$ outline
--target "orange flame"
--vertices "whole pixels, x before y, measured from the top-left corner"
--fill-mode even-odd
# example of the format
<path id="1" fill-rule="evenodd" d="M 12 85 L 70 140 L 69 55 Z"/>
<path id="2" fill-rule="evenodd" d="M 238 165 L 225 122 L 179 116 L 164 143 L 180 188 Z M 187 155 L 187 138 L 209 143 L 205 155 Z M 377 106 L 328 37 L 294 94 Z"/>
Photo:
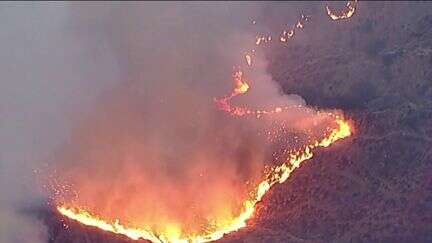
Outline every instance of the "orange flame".
<path id="1" fill-rule="evenodd" d="M 346 10 L 338 14 L 334 13 L 327 5 L 326 7 L 327 15 L 333 20 L 339 20 L 351 18 L 354 14 L 356 10 L 357 4 L 357 0 L 353 1 L 348 1 L 346 4 Z"/>
<path id="2" fill-rule="evenodd" d="M 233 76 L 235 87 L 231 94 L 220 99 L 214 99 L 216 105 L 219 109 L 228 113 L 234 116 L 242 116 L 249 115 L 254 116 L 258 118 L 262 117 L 264 115 L 268 115 L 283 112 L 281 111 L 286 111 L 290 109 L 297 108 L 302 108 L 302 105 L 294 105 L 282 107 L 276 107 L 272 109 L 268 110 L 256 109 L 258 110 L 252 110 L 245 107 L 234 106 L 230 104 L 231 99 L 239 95 L 245 94 L 249 89 L 249 84 L 245 81 L 243 77 L 243 73 L 240 69 L 234 72 Z"/>
<path id="3" fill-rule="evenodd" d="M 220 99 L 214 99 L 216 106 L 220 109 L 233 115 L 240 116 L 242 116 L 248 114 L 253 114 L 254 112 L 242 107 L 237 107 L 231 106 L 230 101 L 230 100 L 238 95 L 246 93 L 249 89 L 249 87 L 248 83 L 244 80 L 243 76 L 243 72 L 240 70 L 238 70 L 234 72 L 233 77 L 235 85 L 235 87 L 232 93 L 231 94 Z"/>
<path id="4" fill-rule="evenodd" d="M 186 236 L 182 238 L 181 233 L 181 229 L 175 225 L 167 225 L 163 231 L 156 234 L 149 229 L 135 228 L 126 226 L 118 220 L 111 222 L 105 220 L 83 209 L 69 207 L 66 205 L 61 205 L 57 207 L 58 212 L 69 218 L 77 221 L 85 225 L 97 227 L 102 230 L 124 235 L 134 240 L 143 239 L 158 243 L 173 242 L 177 243 L 200 242 L 207 242 L 216 240 L 221 238 L 226 234 L 237 230 L 247 225 L 246 221 L 252 217 L 254 213 L 256 204 L 261 201 L 264 196 L 274 184 L 285 182 L 296 168 L 300 167 L 301 163 L 313 157 L 313 149 L 319 147 L 327 147 L 340 139 L 350 136 L 352 132 L 349 123 L 339 116 L 335 116 L 337 127 L 332 130 L 326 137 L 312 144 L 306 146 L 302 149 L 290 153 L 286 162 L 271 169 L 265 179 L 259 183 L 252 193 L 252 198 L 244 201 L 241 213 L 236 217 L 225 222 L 219 222 L 215 230 L 207 234 Z"/>
<path id="5" fill-rule="evenodd" d="M 272 37 L 270 35 L 266 36 L 264 35 L 260 35 L 256 37 L 256 41 L 255 44 L 258 45 L 265 43 L 269 43 L 272 39 Z"/>
<path id="6" fill-rule="evenodd" d="M 160 232 L 155 232 L 151 229 L 140 228 L 128 226 L 126 222 L 122 222 L 118 219 L 113 221 L 107 220 L 84 209 L 70 206 L 66 204 L 57 205 L 58 212 L 66 217 L 79 222 L 85 225 L 96 227 L 102 230 L 118 234 L 124 235 L 134 240 L 143 239 L 158 243 L 173 242 L 178 243 L 207 242 L 216 240 L 221 238 L 226 234 L 247 226 L 247 220 L 253 217 L 255 210 L 255 206 L 275 184 L 284 182 L 290 177 L 291 173 L 305 161 L 313 157 L 313 150 L 318 147 L 327 147 L 339 140 L 347 137 L 352 134 L 352 126 L 341 116 L 329 113 L 329 115 L 335 117 L 335 127 L 323 138 L 305 146 L 300 149 L 288 152 L 287 160 L 283 163 L 273 167 L 266 172 L 265 179 L 258 183 L 250 194 L 250 198 L 243 202 L 240 212 L 236 217 L 230 218 L 216 222 L 213 222 L 215 227 L 209 232 L 193 235 L 185 235 L 180 226 L 173 224 L 167 224 Z M 240 69 L 234 72 L 233 77 L 235 86 L 231 94 L 219 99 L 214 99 L 218 108 L 232 115 L 237 116 L 253 115 L 259 118 L 260 116 L 283 112 L 294 107 L 278 107 L 268 110 L 251 110 L 245 107 L 232 106 L 230 103 L 231 99 L 248 91 L 250 87 L 243 77 L 243 73 Z M 295 29 L 303 29 L 309 17 L 302 15 L 300 19 L 292 29 L 283 31 L 279 41 L 284 42 L 295 36 Z M 353 3 L 347 2 L 347 11 L 339 15 L 333 13 L 327 5 L 326 9 L 328 15 L 334 20 L 350 18 L 354 13 L 356 9 L 356 1 Z M 257 36 L 255 44 L 258 45 L 272 41 L 271 36 Z M 249 67 L 252 63 L 252 55 L 255 50 L 252 50 L 252 54 L 247 54 L 244 56 Z M 298 109 L 302 106 L 294 106 Z"/>
<path id="7" fill-rule="evenodd" d="M 289 30 L 284 30 L 279 38 L 281 42 L 286 42 L 290 39 L 294 37 L 296 28 L 297 29 L 303 29 L 305 25 L 306 22 L 309 21 L 309 17 L 302 14 L 300 18 L 297 22 L 295 26 L 291 27 L 293 28 Z"/>

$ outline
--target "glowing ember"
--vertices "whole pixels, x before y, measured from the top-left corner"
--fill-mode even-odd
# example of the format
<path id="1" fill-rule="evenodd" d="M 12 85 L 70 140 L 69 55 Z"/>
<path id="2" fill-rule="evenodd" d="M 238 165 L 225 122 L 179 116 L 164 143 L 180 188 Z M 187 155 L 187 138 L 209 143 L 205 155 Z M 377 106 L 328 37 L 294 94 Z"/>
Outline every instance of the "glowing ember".
<path id="1" fill-rule="evenodd" d="M 249 87 L 249 86 L 243 79 L 243 72 L 239 70 L 240 71 L 235 72 L 234 77 L 234 81 L 235 79 L 236 86 L 234 90 L 235 95 L 240 94 L 242 94 L 248 91 Z"/>
<path id="2" fill-rule="evenodd" d="M 305 25 L 306 22 L 309 21 L 309 17 L 302 14 L 300 18 L 294 27 L 289 30 L 284 30 L 279 38 L 281 42 L 286 42 L 290 39 L 294 37 L 296 28 L 297 29 L 303 29 Z"/>
<path id="3" fill-rule="evenodd" d="M 272 38 L 269 34 L 268 36 L 262 35 L 260 35 L 256 37 L 256 41 L 255 44 L 258 45 L 266 43 L 269 43 L 272 39 Z"/>
<path id="4" fill-rule="evenodd" d="M 235 87 L 231 94 L 220 99 L 214 99 L 217 107 L 222 110 L 234 116 L 242 116 L 249 115 L 254 116 L 258 118 L 262 117 L 262 115 L 268 115 L 278 113 L 292 109 L 300 109 L 304 107 L 297 105 L 281 107 L 275 107 L 274 109 L 266 110 L 260 109 L 254 110 L 244 107 L 234 106 L 230 104 L 231 99 L 239 95 L 244 94 L 249 90 L 249 85 L 244 79 L 242 70 L 237 70 L 239 71 L 234 72 L 233 76 Z"/>
<path id="5" fill-rule="evenodd" d="M 247 54 L 245 56 L 246 61 L 248 66 L 251 66 L 252 64 L 252 59 L 251 55 Z"/>
<path id="6" fill-rule="evenodd" d="M 346 9 L 340 13 L 338 14 L 332 11 L 329 7 L 330 6 L 326 6 L 327 15 L 333 20 L 339 20 L 351 18 L 354 14 L 356 10 L 357 4 L 357 0 L 353 1 L 348 1 L 346 4 Z"/>

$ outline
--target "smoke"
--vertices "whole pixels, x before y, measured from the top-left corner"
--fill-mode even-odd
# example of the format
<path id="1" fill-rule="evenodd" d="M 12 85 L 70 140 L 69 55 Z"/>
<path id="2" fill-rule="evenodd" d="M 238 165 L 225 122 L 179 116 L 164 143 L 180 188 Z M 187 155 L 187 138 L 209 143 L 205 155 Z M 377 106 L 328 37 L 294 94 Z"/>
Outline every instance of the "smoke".
<path id="1" fill-rule="evenodd" d="M 81 35 L 74 27 L 68 24 L 68 8 L 61 4 L 35 3 L 5 3 L 0 6 L 0 53 L 0 70 L 2 74 L 0 92 L 0 226 L 0 243 L 31 242 L 45 242 L 46 232 L 42 223 L 28 213 L 26 209 L 40 206 L 42 199 L 46 197 L 40 188 L 44 185 L 36 179 L 38 170 L 43 166 L 56 147 L 64 142 L 68 135 L 71 125 L 79 113 L 84 114 L 100 93 L 116 83 L 119 77 L 118 67 L 107 44 L 95 34 Z"/>
<path id="2" fill-rule="evenodd" d="M 39 178 L 55 171 L 53 176 L 72 189 L 54 198 L 55 202 L 87 209 L 109 219 L 118 219 L 131 225 L 163 232 L 168 228 L 176 234 L 200 233 L 225 223 L 237 215 L 243 201 L 256 181 L 262 177 L 265 162 L 271 162 L 275 142 L 268 136 L 277 132 L 274 122 L 286 121 L 285 128 L 294 132 L 315 134 L 314 127 L 321 131 L 328 123 L 328 119 L 307 109 L 293 111 L 274 120 L 236 119 L 214 108 L 213 98 L 230 92 L 232 66 L 244 62 L 242 54 L 254 46 L 255 31 L 250 25 L 253 16 L 260 16 L 261 3 L 195 3 L 129 3 L 13 4 L 4 5 L 0 8 L 2 56 L 0 68 L 4 74 L 0 93 L 1 133 L 1 191 L 7 200 L 1 202 L 2 216 L 19 220 L 2 222 L 17 222 L 5 228 L 2 224 L 2 243 L 14 242 L 19 230 L 27 229 L 33 242 L 44 237 L 44 228 L 16 212 L 15 202 L 35 203 L 37 198 L 50 197 L 27 185 L 41 185 L 33 180 L 35 167 Z M 254 60 L 254 68 L 248 71 L 246 76 L 252 87 L 249 95 L 238 99 L 239 103 L 265 108 L 274 105 L 305 104 L 301 97 L 284 95 L 266 72 L 267 62 L 261 53 Z M 42 171 L 45 165 L 56 170 Z"/>
<path id="3" fill-rule="evenodd" d="M 215 109 L 213 98 L 229 92 L 232 87 L 232 66 L 243 61 L 241 56 L 242 48 L 253 45 L 253 35 L 243 30 L 248 26 L 257 6 L 211 3 L 166 4 L 162 3 L 141 3 L 132 5 L 112 6 L 102 13 L 98 7 L 75 6 L 72 12 L 74 21 L 83 25 L 95 18 L 100 20 L 98 28 L 103 29 L 105 37 L 115 52 L 116 59 L 123 74 L 122 83 L 99 101 L 97 108 L 76 127 L 68 143 L 56 153 L 57 170 L 76 192 L 76 198 L 66 198 L 66 204 L 77 205 L 110 219 L 118 218 L 135 226 L 151 228 L 161 231 L 168 225 L 173 225 L 191 233 L 202 233 L 204 227 L 209 227 L 208 220 L 214 220 L 217 225 L 237 214 L 250 188 L 246 182 L 258 179 L 261 175 L 267 145 L 259 133 L 260 125 L 252 121 L 244 121 L 232 118 Z"/>

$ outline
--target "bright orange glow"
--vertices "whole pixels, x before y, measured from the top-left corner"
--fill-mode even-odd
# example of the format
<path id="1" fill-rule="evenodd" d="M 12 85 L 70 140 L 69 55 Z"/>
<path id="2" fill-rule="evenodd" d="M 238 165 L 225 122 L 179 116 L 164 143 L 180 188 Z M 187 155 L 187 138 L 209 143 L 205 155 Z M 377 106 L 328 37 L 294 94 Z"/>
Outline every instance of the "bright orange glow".
<path id="1" fill-rule="evenodd" d="M 243 73 L 241 70 L 238 70 L 234 72 L 233 77 L 235 86 L 233 91 L 231 94 L 220 99 L 214 99 L 215 102 L 218 108 L 233 115 L 240 116 L 242 116 L 248 114 L 252 114 L 253 112 L 245 108 L 231 106 L 230 101 L 230 100 L 238 95 L 246 93 L 249 89 L 249 87 L 248 83 L 244 80 Z"/>
<path id="2" fill-rule="evenodd" d="M 286 111 L 290 109 L 299 109 L 304 108 L 300 105 L 296 105 L 281 107 L 277 107 L 268 110 L 260 109 L 253 110 L 246 107 L 233 106 L 230 102 L 233 98 L 239 95 L 245 94 L 249 89 L 249 84 L 245 80 L 243 76 L 243 72 L 240 70 L 234 72 L 233 76 L 235 87 L 231 94 L 222 98 L 218 99 L 214 99 L 217 107 L 222 110 L 234 116 L 254 116 L 258 118 L 262 117 L 264 115 L 269 115 L 282 112 L 282 111 Z"/>
<path id="3" fill-rule="evenodd" d="M 247 54 L 245 56 L 246 61 L 248 66 L 251 66 L 252 64 L 252 59 L 251 55 Z"/>
<path id="4" fill-rule="evenodd" d="M 353 1 L 348 1 L 346 4 L 346 9 L 343 11 L 339 13 L 336 13 L 332 11 L 329 7 L 330 6 L 326 6 L 326 11 L 328 16 L 333 20 L 339 20 L 351 18 L 354 14 L 356 10 L 357 4 L 357 0 Z"/>
<path id="5" fill-rule="evenodd" d="M 234 93 L 237 94 L 243 94 L 247 92 L 249 88 L 249 85 L 244 81 L 243 77 L 243 73 L 242 71 L 238 71 L 234 73 L 234 78 L 236 86 L 234 90 Z"/>
<path id="6" fill-rule="evenodd" d="M 253 216 L 256 204 L 260 201 L 273 185 L 285 182 L 296 168 L 300 167 L 301 163 L 313 157 L 313 149 L 317 147 L 327 147 L 340 139 L 347 137 L 351 135 L 351 128 L 347 121 L 336 115 L 335 117 L 337 126 L 324 138 L 299 150 L 290 153 L 286 162 L 271 169 L 264 180 L 259 183 L 251 193 L 252 197 L 244 202 L 241 212 L 237 217 L 222 222 L 218 222 L 214 231 L 207 234 L 181 237 L 181 229 L 174 225 L 167 225 L 163 231 L 157 234 L 147 229 L 129 227 L 124 225 L 118 220 L 111 222 L 105 220 L 85 210 L 77 208 L 71 208 L 66 205 L 61 205 L 56 208 L 62 215 L 86 225 L 96 227 L 102 230 L 118 234 L 122 234 L 134 240 L 143 239 L 149 240 L 153 242 L 173 242 L 177 243 L 200 242 L 207 242 L 216 240 L 222 238 L 225 234 L 235 231 L 246 226 L 246 221 Z"/>
<path id="7" fill-rule="evenodd" d="M 281 35 L 279 39 L 282 42 L 287 42 L 287 41 L 295 36 L 295 33 L 296 29 L 303 29 L 305 25 L 306 22 L 309 21 L 309 17 L 302 14 L 300 18 L 294 26 L 289 30 L 284 30 Z"/>
<path id="8" fill-rule="evenodd" d="M 58 212 L 66 217 L 88 226 L 93 226 L 105 231 L 124 235 L 134 240 L 142 239 L 159 243 L 172 242 L 176 243 L 209 242 L 222 238 L 226 234 L 236 231 L 247 226 L 247 221 L 253 217 L 256 204 L 261 201 L 267 192 L 276 184 L 285 182 L 290 177 L 291 173 L 305 161 L 313 157 L 314 148 L 327 147 L 339 140 L 351 136 L 353 129 L 352 125 L 345 120 L 342 115 L 334 113 L 325 113 L 331 118 L 331 123 L 325 132 L 319 133 L 320 138 L 315 137 L 302 146 L 291 151 L 285 151 L 282 161 L 278 160 L 279 164 L 269 168 L 263 174 L 261 179 L 251 184 L 251 189 L 248 198 L 240 200 L 239 209 L 234 215 L 230 214 L 215 218 L 206 218 L 211 226 L 202 231 L 189 232 L 182 224 L 169 222 L 156 229 L 140 225 L 136 226 L 127 221 L 106 218 L 85 208 L 59 201 L 57 207 Z M 245 95 L 251 88 L 241 69 L 237 67 L 232 76 L 234 85 L 231 92 L 221 98 L 213 99 L 217 108 L 235 117 L 244 117 L 261 118 L 272 115 L 277 116 L 297 110 L 305 111 L 305 107 L 300 105 L 282 106 L 277 106 L 267 109 L 253 109 L 246 106 L 236 106 L 231 103 L 232 99 L 240 95 Z M 297 23 L 289 29 L 283 31 L 279 39 L 283 43 L 295 37 L 296 31 L 304 28 L 309 17 L 302 14 Z M 336 20 L 350 18 L 356 11 L 356 1 L 347 3 L 347 10 L 338 15 L 332 12 L 328 6 L 326 7 L 327 13 L 331 19 Z M 255 45 L 262 45 L 268 43 L 273 39 L 270 35 L 257 35 Z M 247 66 L 252 66 L 252 60 L 255 50 L 244 54 Z M 254 19 L 251 24 L 257 24 Z"/>
<path id="9" fill-rule="evenodd" d="M 260 45 L 265 43 L 269 43 L 272 39 L 273 38 L 269 35 L 265 36 L 266 35 L 260 35 L 256 37 L 256 41 L 255 43 L 256 45 Z"/>

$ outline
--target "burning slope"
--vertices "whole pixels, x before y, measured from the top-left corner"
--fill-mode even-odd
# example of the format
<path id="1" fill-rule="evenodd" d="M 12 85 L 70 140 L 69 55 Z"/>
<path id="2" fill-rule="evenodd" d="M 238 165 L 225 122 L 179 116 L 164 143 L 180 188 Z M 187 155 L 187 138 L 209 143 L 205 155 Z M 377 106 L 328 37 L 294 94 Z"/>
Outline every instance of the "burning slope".
<path id="1" fill-rule="evenodd" d="M 105 217 L 77 205 L 83 205 L 83 203 L 76 203 L 69 201 L 59 201 L 58 211 L 62 214 L 86 225 L 98 227 L 103 230 L 125 235 L 132 239 L 146 239 L 155 242 L 206 242 L 219 239 L 225 234 L 246 226 L 246 221 L 253 216 L 255 206 L 272 186 L 278 183 L 282 183 L 288 179 L 292 171 L 299 167 L 302 162 L 312 157 L 314 148 L 321 147 L 326 147 L 338 140 L 351 135 L 350 125 L 339 115 L 332 113 L 314 111 L 304 107 L 286 107 L 277 114 L 246 109 L 246 112 L 240 109 L 226 109 L 222 106 L 221 108 L 232 115 L 254 115 L 264 123 L 276 121 L 276 128 L 283 127 L 276 118 L 281 115 L 300 113 L 305 113 L 300 123 L 317 123 L 317 125 L 305 126 L 311 129 L 305 137 L 300 135 L 296 138 L 297 144 L 304 144 L 300 147 L 290 149 L 286 147 L 277 155 L 271 156 L 278 165 L 267 168 L 263 177 L 257 181 L 252 180 L 252 186 L 249 190 L 248 195 L 239 201 L 241 205 L 237 210 L 230 210 L 229 214 L 214 215 L 210 214 L 206 216 L 209 221 L 192 225 L 178 222 L 169 224 L 164 223 L 150 227 L 143 226 L 136 227 L 121 219 Z M 237 71 L 233 76 L 236 85 L 232 93 L 224 98 L 229 108 L 230 99 L 238 95 L 247 93 L 249 85 L 242 79 L 242 72 Z M 277 140 L 278 136 L 284 137 L 285 132 L 276 129 L 270 131 L 275 135 L 271 135 L 272 141 Z M 225 202 L 222 206 L 230 206 Z M 280 120 L 285 121 L 283 115 Z M 202 226 L 206 230 L 199 230 Z M 284 145 L 287 141 L 281 141 Z M 227 187 L 224 191 L 230 191 Z M 193 215 L 193 211 L 187 213 Z M 184 222 L 190 222 L 186 218 Z M 200 189 L 206 191 L 205 187 Z"/>
<path id="2" fill-rule="evenodd" d="M 345 9 L 341 11 L 336 12 L 332 10 L 329 6 L 325 6 L 326 12 L 330 19 L 336 21 L 351 18 L 355 14 L 357 7 L 357 0 L 352 1 L 347 1 Z M 282 43 L 288 43 L 289 40 L 294 38 L 297 30 L 304 29 L 305 25 L 310 20 L 310 16 L 307 16 L 302 13 L 299 19 L 291 28 L 283 30 L 278 39 Z M 271 43 L 273 39 L 272 35 L 264 34 L 259 34 L 256 37 L 255 45 L 258 46 Z M 245 53 L 244 57 L 248 66 L 252 66 L 252 58 L 256 53 L 256 49 L 253 49 Z M 256 24 L 256 21 L 253 21 L 253 24 Z"/>
<path id="3" fill-rule="evenodd" d="M 141 218 L 142 222 L 127 220 L 120 216 L 116 217 L 116 212 L 112 212 L 107 217 L 107 212 L 97 212 L 94 207 L 84 207 L 86 201 L 73 201 L 61 199 L 56 200 L 59 206 L 57 208 L 60 213 L 83 224 L 97 227 L 103 230 L 125 235 L 132 239 L 145 239 L 155 242 L 206 242 L 215 240 L 220 238 L 225 234 L 246 226 L 246 221 L 253 216 L 255 206 L 272 186 L 278 183 L 282 183 L 288 179 L 291 173 L 305 161 L 313 156 L 313 149 L 319 147 L 327 147 L 338 140 L 351 135 L 351 128 L 341 115 L 331 112 L 318 112 L 300 105 L 288 106 L 279 106 L 269 109 L 254 109 L 243 106 L 234 106 L 230 103 L 233 98 L 248 92 L 251 87 L 245 79 L 242 70 L 236 70 L 233 75 L 235 86 L 233 91 L 228 95 L 220 99 L 214 99 L 218 108 L 235 116 L 252 116 L 260 119 L 265 125 L 267 132 L 273 134 L 271 141 L 276 137 L 280 137 L 280 127 L 284 127 L 284 119 L 291 114 L 302 113 L 305 119 L 300 119 L 297 126 L 306 128 L 304 138 L 293 137 L 298 140 L 297 147 L 290 148 L 288 143 L 281 153 L 271 159 L 279 165 L 269 167 L 257 181 L 254 177 L 248 178 L 251 182 L 245 187 L 241 187 L 240 193 L 241 197 L 235 197 L 234 204 L 240 204 L 233 206 L 223 198 L 218 202 L 212 202 L 211 197 L 207 201 L 199 203 L 208 204 L 215 204 L 214 208 L 205 208 L 204 212 L 191 210 L 181 213 L 180 220 L 185 219 L 180 222 L 168 212 L 167 220 L 161 219 L 157 224 L 151 223 L 148 218 Z M 231 196 L 238 192 L 238 188 L 232 189 L 228 185 L 216 184 L 214 186 L 230 192 L 227 194 Z M 186 214 L 204 216 L 204 222 L 194 222 L 195 218 L 189 218 Z M 217 196 L 221 192 L 203 188 L 203 193 L 213 193 Z M 303 28 L 303 22 L 298 22 L 294 28 Z M 251 66 L 251 59 L 246 57 L 248 65 Z M 151 208 L 139 213 L 151 212 Z M 83 189 L 86 182 L 77 188 Z M 301 123 L 311 123 L 306 127 Z M 242 194 L 247 189 L 247 196 Z M 157 200 L 158 194 L 152 196 Z M 172 199 L 179 200 L 175 195 Z M 122 212 L 121 206 L 117 212 Z M 174 212 L 179 210 L 173 207 Z M 273 128 L 275 123 L 278 128 Z M 272 124 L 269 129 L 268 124 Z M 146 182 L 151 184 L 151 180 Z"/>
<path id="4" fill-rule="evenodd" d="M 238 215 L 229 215 L 228 217 L 217 219 L 214 223 L 215 225 L 212 231 L 186 235 L 180 225 L 167 225 L 163 228 L 155 231 L 149 229 L 132 227 L 117 219 L 113 221 L 105 219 L 84 209 L 78 208 L 67 204 L 62 204 L 57 208 L 59 212 L 68 217 L 90 226 L 94 226 L 104 230 L 125 235 L 132 239 L 146 239 L 155 242 L 206 242 L 216 240 L 220 238 L 225 234 L 239 229 L 246 226 L 246 221 L 252 217 L 254 212 L 255 206 L 272 186 L 278 183 L 282 183 L 288 179 L 291 173 L 305 161 L 313 156 L 313 149 L 319 147 L 327 147 L 338 140 L 351 135 L 351 130 L 350 126 L 341 116 L 331 113 L 319 113 L 319 115 L 333 120 L 324 132 L 323 138 L 307 143 L 301 148 L 289 151 L 284 151 L 280 157 L 284 158 L 285 162 L 271 168 L 265 172 L 264 179 L 255 186 L 250 192 L 250 197 L 243 201 L 240 209 Z M 223 106 L 221 108 L 225 111 L 229 112 L 233 115 L 241 115 L 251 114 L 259 116 L 261 114 L 269 115 L 272 112 L 235 109 L 230 109 L 228 103 L 229 99 L 238 95 L 246 93 L 249 86 L 242 78 L 242 72 L 238 71 L 233 75 L 236 86 L 231 95 L 224 98 L 228 108 Z M 295 109 L 307 109 L 300 107 L 286 107 L 283 111 L 295 112 Z"/>
<path id="5" fill-rule="evenodd" d="M 65 205 L 61 205 L 57 207 L 58 211 L 62 214 L 81 223 L 90 226 L 94 226 L 100 229 L 111 232 L 125 235 L 132 239 L 145 239 L 154 242 L 207 242 L 216 240 L 222 238 L 224 234 L 234 231 L 246 226 L 246 221 L 252 217 L 254 212 L 255 206 L 263 197 L 268 190 L 275 184 L 285 182 L 293 171 L 300 166 L 302 162 L 312 158 L 313 154 L 312 149 L 319 147 L 327 147 L 338 140 L 351 135 L 351 129 L 349 124 L 340 117 L 336 117 L 336 122 L 338 126 L 332 130 L 326 137 L 312 144 L 306 146 L 300 150 L 289 152 L 289 159 L 284 163 L 271 169 L 266 179 L 259 183 L 252 193 L 253 197 L 245 201 L 240 214 L 236 217 L 218 225 L 215 231 L 207 234 L 189 236 L 182 238 L 180 229 L 175 226 L 167 226 L 165 230 L 160 233 L 156 233 L 149 230 L 124 226 L 118 219 L 112 222 L 103 219 L 85 210 L 77 208 L 72 208 Z"/>
<path id="6" fill-rule="evenodd" d="M 299 109 L 303 108 L 302 105 L 298 105 L 279 107 L 279 106 L 269 110 L 260 109 L 254 110 L 246 107 L 234 106 L 231 105 L 231 99 L 239 95 L 244 94 L 249 90 L 249 84 L 245 81 L 242 70 L 238 70 L 234 72 L 233 76 L 235 87 L 231 94 L 228 95 L 219 99 L 214 99 L 216 106 L 220 109 L 234 116 L 242 116 L 249 115 L 256 116 L 256 118 L 260 118 L 263 115 L 268 115 L 278 113 L 292 109 Z"/>

